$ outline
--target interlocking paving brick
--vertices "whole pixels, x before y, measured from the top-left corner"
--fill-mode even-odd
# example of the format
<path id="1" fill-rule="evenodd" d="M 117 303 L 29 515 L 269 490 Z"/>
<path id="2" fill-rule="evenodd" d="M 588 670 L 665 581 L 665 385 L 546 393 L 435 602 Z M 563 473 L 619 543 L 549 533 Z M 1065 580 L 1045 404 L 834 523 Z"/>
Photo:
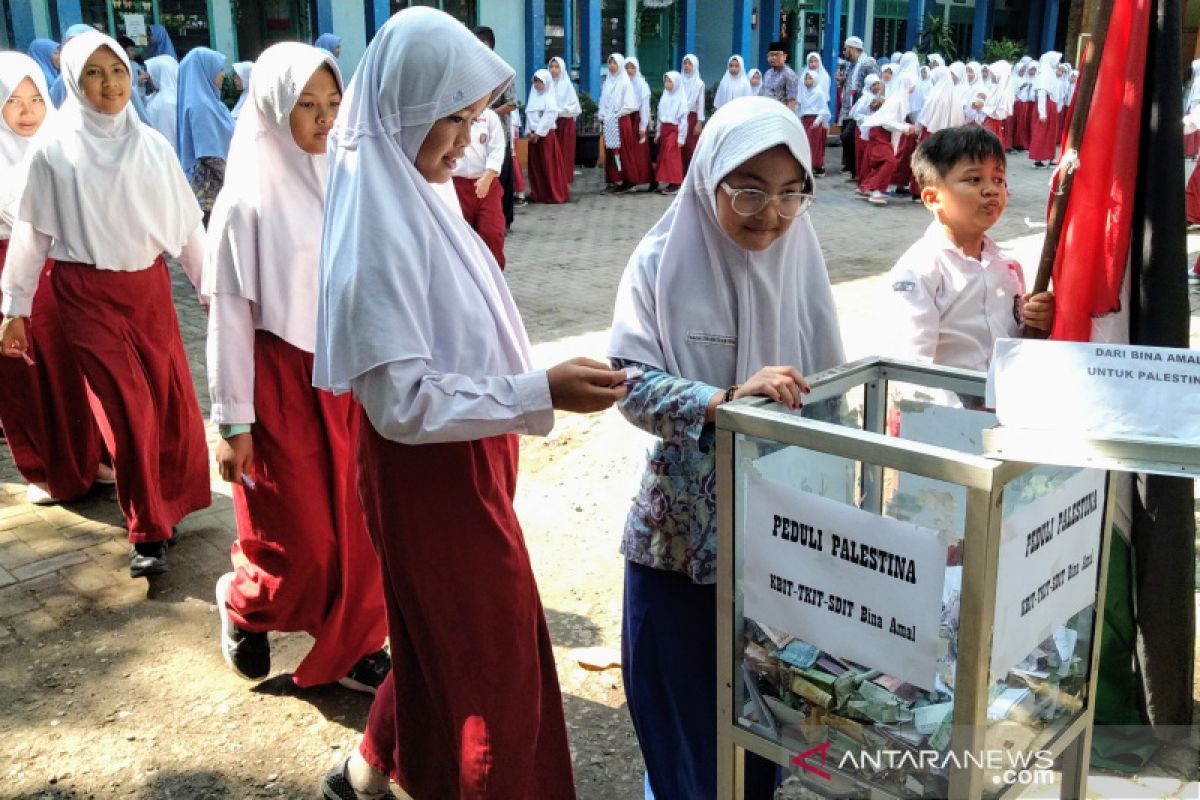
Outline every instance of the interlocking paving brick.
<path id="1" fill-rule="evenodd" d="M 39 560 L 13 570 L 13 574 L 19 581 L 23 581 L 53 573 L 60 569 L 87 561 L 88 557 L 79 551 L 66 552 L 50 558 Z"/>

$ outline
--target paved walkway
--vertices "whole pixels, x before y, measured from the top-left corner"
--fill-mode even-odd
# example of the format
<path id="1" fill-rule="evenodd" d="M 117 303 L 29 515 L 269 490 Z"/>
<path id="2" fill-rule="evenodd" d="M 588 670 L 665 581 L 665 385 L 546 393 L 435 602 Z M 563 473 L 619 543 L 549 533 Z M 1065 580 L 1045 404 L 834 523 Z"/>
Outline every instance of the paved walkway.
<path id="1" fill-rule="evenodd" d="M 31 652 L 66 663 L 105 664 L 107 643 L 73 652 L 70 641 L 55 638 L 83 615 L 105 615 L 110 641 L 121 641 L 123 624 L 148 647 L 169 614 L 157 601 L 210 603 L 214 579 L 228 569 L 228 548 L 235 534 L 227 486 L 213 476 L 213 506 L 182 522 L 183 542 L 171 552 L 172 573 L 152 585 L 128 579 L 125 534 L 112 490 L 100 490 L 83 501 L 62 506 L 34 507 L 24 501 L 24 488 L 5 447 L 0 462 L 0 683 L 24 679 Z M 659 195 L 599 195 L 599 172 L 590 169 L 576 180 L 576 199 L 563 206 L 522 208 L 508 244 L 510 283 L 542 366 L 576 355 L 602 357 L 617 284 L 631 250 L 670 202 Z M 819 183 L 812 215 L 832 279 L 850 357 L 870 354 L 887 331 L 879 328 L 873 306 L 881 274 L 930 221 L 923 207 L 902 202 L 880 209 L 852 198 L 850 187 L 834 172 Z M 994 235 L 1035 250 L 1040 237 L 1023 220 L 1042 217 L 1048 174 L 1017 158 L 1010 172 L 1015 195 Z M 556 641 L 587 627 L 588 608 L 568 611 L 570 591 L 557 585 L 577 578 L 571 565 L 560 565 L 549 547 L 530 546 L 547 598 Z M 623 791 L 637 784 L 637 764 L 613 763 L 613 753 L 629 751 L 629 731 L 623 730 L 609 749 L 577 755 L 582 795 L 598 798 L 633 795 L 605 793 L 616 774 Z M 201 406 L 208 408 L 204 361 L 205 317 L 185 280 L 175 271 L 177 309 Z M 57 724 L 59 704 L 29 697 L 9 726 L 0 718 L 0 753 L 28 746 L 29 731 Z M 161 674 L 165 680 L 187 682 L 187 669 L 213 669 L 212 653 L 174 653 Z M 521 509 L 531 539 L 554 524 L 542 514 L 555 500 L 548 491 L 540 500 L 526 500 Z M 17 765 L 0 768 L 10 781 L 0 796 L 55 784 L 46 774 L 26 775 Z M 571 699 L 572 689 L 582 678 L 563 678 L 572 729 L 587 724 L 593 707 Z M 613 530 L 623 512 L 607 510 L 606 530 L 597 532 L 596 551 L 611 556 L 615 550 Z M 221 697 L 198 708 L 163 709 L 187 727 L 189 714 L 220 715 Z M 611 639 L 613 612 L 621 600 L 618 573 L 604 601 L 607 637 Z M 574 484 L 564 470 L 558 494 L 586 499 L 594 487 Z M 1199 344 L 1200 293 L 1192 292 L 1193 346 Z M 625 438 L 621 457 L 635 468 L 640 441 Z M 111 701 L 117 709 L 129 683 L 113 676 Z M 354 740 L 340 729 L 329 735 L 335 754 Z M 619 709 L 620 679 L 607 678 L 605 689 Z M 362 707 L 339 719 L 352 728 L 361 723 Z M 296 735 L 310 735 L 313 724 L 304 716 L 296 722 Z M 569 459 L 571 421 L 563 425 L 564 460 Z M 117 789 L 85 796 L 131 796 Z M 185 796 L 142 789 L 146 797 Z M 210 447 L 216 438 L 215 427 L 208 425 Z M 208 636 L 205 646 L 215 648 L 215 637 Z M 1191 249 L 1200 249 L 1200 236 L 1195 236 Z M 53 655 L 42 649 L 53 640 Z M 578 513 L 583 503 L 570 502 Z"/>

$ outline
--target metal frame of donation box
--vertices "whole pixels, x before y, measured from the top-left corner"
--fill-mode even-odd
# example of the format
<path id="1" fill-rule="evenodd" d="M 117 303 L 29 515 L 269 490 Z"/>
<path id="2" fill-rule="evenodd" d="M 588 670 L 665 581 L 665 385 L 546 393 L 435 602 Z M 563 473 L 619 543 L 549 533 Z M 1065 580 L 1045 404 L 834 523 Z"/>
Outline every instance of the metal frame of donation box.
<path id="1" fill-rule="evenodd" d="M 1111 524 L 1119 472 L 1142 464 L 1135 444 L 1122 451 L 1123 460 L 1053 457 L 1049 449 L 1063 450 L 1062 443 L 1025 436 L 1000 457 L 994 417 L 980 410 L 986 382 L 982 373 L 870 357 L 808 378 L 811 389 L 800 414 L 758 397 L 721 405 L 717 415 L 718 579 L 718 798 L 743 799 L 744 755 L 748 751 L 791 770 L 814 796 L 834 798 L 1010 798 L 1031 787 L 984 756 L 995 750 L 1041 754 L 1041 763 L 1015 761 L 1050 777 L 1058 770 L 1062 797 L 1083 797 L 1086 791 Z M 798 547 L 762 565 L 759 547 L 781 546 L 764 532 L 750 543 L 745 519 L 763 513 L 745 500 L 749 486 L 782 476 L 786 496 L 828 505 L 840 493 L 836 512 L 884 533 L 902 523 L 945 544 L 946 587 L 953 572 L 958 594 L 943 588 L 936 679 L 921 686 L 895 677 L 896 653 L 889 647 L 863 655 L 873 644 L 858 644 L 855 658 L 827 649 L 833 626 L 861 624 L 858 619 L 829 614 L 830 623 L 794 631 L 747 617 L 747 591 L 763 582 L 746 583 L 746 571 L 815 570 L 812 550 Z M 1086 540 L 1093 549 L 1072 589 L 1076 603 L 1070 617 L 1027 632 L 996 614 L 1001 588 L 1014 572 L 1005 570 L 1004 532 L 1022 508 L 1042 500 L 1052 504 L 1065 496 L 1059 489 L 1078 477 L 1097 487 Z M 996 663 L 1002 629 L 1018 631 L 1018 643 L 1055 629 L 1005 673 Z M 971 444 L 956 447 L 942 422 L 985 413 Z M 823 484 L 802 475 L 820 471 L 831 463 L 836 478 Z M 863 590 L 865 579 L 837 584 L 847 597 Z M 850 633 L 837 641 L 868 641 L 867 634 Z M 940 522 L 933 522 L 929 506 L 939 503 Z M 894 625 L 903 609 L 885 608 Z M 1067 608 L 1047 601 L 1047 615 Z M 877 757 L 885 749 L 894 754 L 886 764 Z M 917 429 L 937 430 L 921 441 Z M 951 596 L 955 621 L 946 623 Z M 758 595 L 783 603 L 763 588 Z"/>

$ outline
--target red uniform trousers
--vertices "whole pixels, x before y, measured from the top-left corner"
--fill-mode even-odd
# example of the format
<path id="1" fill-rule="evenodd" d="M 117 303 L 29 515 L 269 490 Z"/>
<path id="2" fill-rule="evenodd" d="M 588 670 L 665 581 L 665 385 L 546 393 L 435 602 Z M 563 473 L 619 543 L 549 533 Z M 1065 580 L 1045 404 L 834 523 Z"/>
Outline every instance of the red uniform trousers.
<path id="1" fill-rule="evenodd" d="M 476 178 L 456 177 L 453 180 L 464 218 L 479 235 L 492 253 L 501 269 L 506 266 L 504 247 L 506 232 L 506 223 L 503 212 L 503 188 L 498 177 L 492 180 L 487 195 L 481 199 L 476 196 L 475 189 Z"/>
<path id="2" fill-rule="evenodd" d="M 1028 151 L 1029 159 L 1035 161 L 1053 161 L 1056 155 L 1058 143 L 1058 127 L 1059 109 L 1053 100 L 1046 100 L 1046 122 L 1041 121 L 1035 104 L 1032 111 L 1031 128 L 1031 139 Z"/>
<path id="3" fill-rule="evenodd" d="M 892 132 L 879 125 L 870 129 L 865 158 L 865 168 L 860 181 L 860 188 L 864 191 L 885 191 L 892 181 L 898 165 L 902 146 L 899 151 L 893 151 Z"/>
<path id="4" fill-rule="evenodd" d="M 131 543 L 165 541 L 172 536 L 172 527 L 187 514 L 210 505 L 211 497 L 206 436 L 175 313 L 168 270 L 161 257 L 149 268 L 132 272 L 105 271 L 88 264 L 58 261 L 52 272 L 52 282 L 60 306 L 63 333 L 92 392 L 94 415 L 113 463 L 119 505 L 125 517 Z"/>
<path id="5" fill-rule="evenodd" d="M 471 441 L 409 446 L 381 438 L 363 414 L 359 432 L 359 485 L 368 528 L 382 562 L 393 667 L 373 703 L 360 751 L 372 767 L 387 774 L 414 798 L 456 799 L 562 800 L 576 797 L 565 720 L 549 634 L 520 526 L 512 505 L 517 475 L 518 437 L 507 435 Z"/>
<path id="6" fill-rule="evenodd" d="M 577 123 L 575 118 L 559 116 L 556 121 L 556 127 L 553 134 L 558 139 L 563 174 L 568 184 L 573 183 L 575 175 L 574 173 L 576 150 Z"/>
<path id="7" fill-rule="evenodd" d="M 809 142 L 813 170 L 824 170 L 825 160 L 825 153 L 828 136 L 828 128 L 823 126 L 811 127 L 817 119 L 817 115 L 807 115 L 800 118 Z"/>
<path id="8" fill-rule="evenodd" d="M 528 151 L 530 192 L 529 201 L 536 203 L 559 204 L 567 202 L 569 198 L 569 184 L 562 170 L 562 158 L 558 140 L 552 131 L 548 136 L 542 137 L 536 141 L 530 140 Z"/>
<path id="9" fill-rule="evenodd" d="M 46 485 L 51 496 L 60 500 L 74 500 L 87 493 L 93 484 L 102 454 L 100 433 L 93 416 L 85 380 L 72 351 L 63 334 L 59 308 L 51 277 L 54 261 L 47 261 L 41 274 L 30 317 L 25 324 L 32 366 L 19 358 L 0 357 L 0 420 L 16 467 L 26 482 Z M 4 239 L 0 241 L 0 274 L 9 241 Z"/>
<path id="10" fill-rule="evenodd" d="M 682 184 L 684 176 L 681 152 L 678 142 L 678 125 L 663 122 L 659 127 L 659 149 L 655 172 L 655 181 L 660 184 L 671 184 L 678 185 Z"/>
<path id="11" fill-rule="evenodd" d="M 252 425 L 254 489 L 235 483 L 232 488 L 238 537 L 230 552 L 235 578 L 230 587 L 228 605 L 231 618 L 240 627 L 252 632 L 304 631 L 316 640 L 292 676 L 298 686 L 330 684 L 347 675 L 359 659 L 381 649 L 388 634 L 378 560 L 369 538 L 357 492 L 357 470 L 353 450 L 359 422 L 358 408 L 349 393 L 338 396 L 312 388 L 312 356 L 267 331 L 257 330 L 254 349 L 256 422 Z"/>

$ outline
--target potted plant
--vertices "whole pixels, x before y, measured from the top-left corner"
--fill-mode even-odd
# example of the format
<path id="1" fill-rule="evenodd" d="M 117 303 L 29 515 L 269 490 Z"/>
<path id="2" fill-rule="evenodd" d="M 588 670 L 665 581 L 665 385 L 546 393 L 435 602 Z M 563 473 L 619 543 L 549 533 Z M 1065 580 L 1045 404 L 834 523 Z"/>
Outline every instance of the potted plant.
<path id="1" fill-rule="evenodd" d="M 600 147 L 601 127 L 597 118 L 598 105 L 587 92 L 581 89 L 577 92 L 581 108 L 581 112 L 577 120 L 575 165 L 586 167 L 594 167 L 598 165 L 600 157 Z"/>

